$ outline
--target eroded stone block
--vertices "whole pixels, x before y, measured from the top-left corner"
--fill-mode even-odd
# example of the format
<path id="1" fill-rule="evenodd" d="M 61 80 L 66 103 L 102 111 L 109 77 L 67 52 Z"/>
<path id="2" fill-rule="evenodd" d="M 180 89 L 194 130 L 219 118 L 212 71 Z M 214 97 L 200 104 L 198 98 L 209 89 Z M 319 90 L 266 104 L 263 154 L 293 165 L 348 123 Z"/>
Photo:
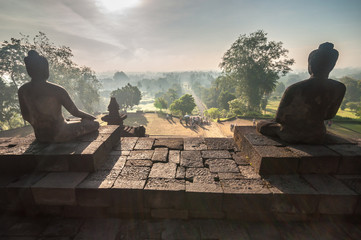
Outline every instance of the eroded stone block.
<path id="1" fill-rule="evenodd" d="M 192 167 L 203 167 L 203 160 L 201 156 L 201 152 L 199 151 L 182 151 L 181 154 L 180 166 L 191 168 Z"/>

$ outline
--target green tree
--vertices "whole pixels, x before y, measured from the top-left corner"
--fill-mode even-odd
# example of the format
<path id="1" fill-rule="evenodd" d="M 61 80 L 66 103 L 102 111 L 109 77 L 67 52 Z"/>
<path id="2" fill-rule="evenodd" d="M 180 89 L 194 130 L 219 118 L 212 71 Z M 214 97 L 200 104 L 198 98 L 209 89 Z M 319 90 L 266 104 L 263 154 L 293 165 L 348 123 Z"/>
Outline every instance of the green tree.
<path id="1" fill-rule="evenodd" d="M 12 83 L 13 84 L 7 84 L 1 77 L 0 79 L 0 122 L 3 122 L 2 127 L 6 126 L 7 124 L 7 128 L 19 127 L 17 126 L 19 125 L 14 125 L 14 121 L 21 124 L 21 117 L 19 113 L 19 108 L 17 96 L 17 90 L 16 86 Z"/>
<path id="2" fill-rule="evenodd" d="M 247 107 L 244 100 L 240 98 L 237 98 L 229 102 L 229 107 L 230 113 L 237 116 L 241 116 L 245 114 L 247 110 Z"/>
<path id="3" fill-rule="evenodd" d="M 229 110 L 229 106 L 228 102 L 236 98 L 234 94 L 230 93 L 227 91 L 222 91 L 219 96 L 218 99 L 218 106 L 222 109 Z"/>
<path id="4" fill-rule="evenodd" d="M 186 94 L 181 97 L 173 102 L 170 106 L 170 109 L 172 113 L 176 113 L 175 114 L 180 112 L 183 115 L 187 114 L 185 113 L 191 114 L 196 105 L 193 96 L 189 94 Z"/>
<path id="5" fill-rule="evenodd" d="M 285 86 L 284 83 L 280 82 L 276 85 L 274 92 L 275 95 L 278 96 L 282 96 L 282 94 L 283 94 L 285 90 Z"/>
<path id="6" fill-rule="evenodd" d="M 290 71 L 290 66 L 294 63 L 294 59 L 287 59 L 288 50 L 282 47 L 283 42 L 267 41 L 267 34 L 261 30 L 259 30 L 247 36 L 242 35 L 233 43 L 231 47 L 224 55 L 220 64 L 223 74 L 230 75 L 236 79 L 242 95 L 244 95 L 247 105 L 248 111 L 259 111 L 260 107 L 260 102 L 263 96 L 272 92 L 280 75 L 284 75 Z"/>
<path id="7" fill-rule="evenodd" d="M 137 86 L 132 86 L 129 82 L 128 84 L 120 89 L 115 90 L 111 92 L 111 96 L 116 98 L 117 101 L 121 109 L 125 109 L 125 110 L 129 108 L 132 109 L 134 105 L 138 105 L 141 99 L 141 93 Z"/>
<path id="8" fill-rule="evenodd" d="M 209 109 L 204 112 L 205 116 L 210 117 L 212 119 L 218 119 L 221 115 L 221 111 L 217 108 L 211 108 Z"/>
<path id="9" fill-rule="evenodd" d="M 168 102 L 162 97 L 158 97 L 160 98 L 155 99 L 154 106 L 162 111 L 162 109 L 166 109 L 168 106 Z"/>

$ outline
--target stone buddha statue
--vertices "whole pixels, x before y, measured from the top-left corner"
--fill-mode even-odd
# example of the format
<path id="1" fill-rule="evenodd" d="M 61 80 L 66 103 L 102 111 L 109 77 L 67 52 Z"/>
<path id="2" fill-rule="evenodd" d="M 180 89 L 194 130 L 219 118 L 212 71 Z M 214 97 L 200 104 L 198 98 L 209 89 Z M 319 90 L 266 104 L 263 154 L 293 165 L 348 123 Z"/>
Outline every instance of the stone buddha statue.
<path id="1" fill-rule="evenodd" d="M 308 70 L 310 75 L 309 79 L 296 83 L 287 88 L 282 98 L 277 111 L 275 119 L 270 121 L 262 121 L 257 124 L 257 131 L 268 136 L 278 137 L 287 142 L 292 143 L 321 144 L 325 141 L 326 129 L 324 122 L 325 120 L 332 119 L 336 114 L 345 94 L 346 88 L 344 84 L 328 78 L 329 74 L 334 67 L 338 58 L 338 51 L 333 48 L 334 44 L 326 42 L 320 45 L 318 49 L 311 52 L 308 58 Z"/>
<path id="2" fill-rule="evenodd" d="M 48 60 L 33 50 L 30 50 L 24 59 L 27 71 L 32 80 L 19 88 L 18 93 L 21 111 L 23 118 L 31 124 L 35 133 L 36 139 L 41 142 L 66 142 L 88 133 L 95 131 L 99 128 L 99 123 L 95 121 L 95 117 L 78 109 L 65 89 L 58 85 L 48 82 L 49 72 Z M 62 106 L 75 117 L 81 118 L 81 121 L 66 122 L 62 114 Z"/>

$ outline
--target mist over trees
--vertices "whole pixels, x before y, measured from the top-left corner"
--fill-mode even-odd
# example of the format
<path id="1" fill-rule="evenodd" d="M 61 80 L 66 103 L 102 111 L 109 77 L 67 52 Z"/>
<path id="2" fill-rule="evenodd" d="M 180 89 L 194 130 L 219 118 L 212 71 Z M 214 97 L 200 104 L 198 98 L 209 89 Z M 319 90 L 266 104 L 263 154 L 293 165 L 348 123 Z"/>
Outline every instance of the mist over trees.
<path id="1" fill-rule="evenodd" d="M 142 97 L 141 93 L 137 86 L 132 86 L 129 82 L 127 85 L 119 89 L 115 90 L 111 92 L 111 96 L 116 98 L 117 101 L 119 105 L 119 107 L 125 111 L 129 108 L 132 109 L 134 105 L 138 105 Z"/>
<path id="2" fill-rule="evenodd" d="M 5 41 L 1 43 L 0 54 L 0 82 L 2 89 L 6 89 L 6 94 L 1 96 L 0 102 L 1 108 L 1 117 L 0 121 L 4 122 L 6 128 L 20 127 L 22 123 L 17 97 L 17 89 L 22 85 L 30 80 L 25 67 L 24 58 L 29 50 L 33 49 L 37 51 L 49 61 L 49 71 L 50 75 L 48 81 L 58 84 L 65 88 L 76 104 L 81 109 L 92 113 L 97 110 L 99 99 L 99 94 L 98 90 L 100 85 L 95 73 L 91 68 L 83 66 L 79 66 L 72 60 L 73 54 L 71 48 L 64 46 L 57 46 L 47 37 L 45 33 L 40 32 L 31 39 L 30 36 L 22 35 L 20 39 L 13 38 L 9 41 Z"/>

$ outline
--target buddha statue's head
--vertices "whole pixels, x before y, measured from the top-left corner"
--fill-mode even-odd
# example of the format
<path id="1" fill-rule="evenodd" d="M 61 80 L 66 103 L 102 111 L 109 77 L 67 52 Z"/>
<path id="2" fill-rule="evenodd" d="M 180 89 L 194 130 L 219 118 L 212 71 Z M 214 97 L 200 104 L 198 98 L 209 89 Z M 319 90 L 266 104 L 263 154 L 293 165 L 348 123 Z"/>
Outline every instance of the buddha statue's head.
<path id="1" fill-rule="evenodd" d="M 335 65 L 339 55 L 338 51 L 333 48 L 335 46 L 331 43 L 328 42 L 321 44 L 318 49 L 315 50 L 310 53 L 308 59 L 308 70 L 310 74 L 311 75 L 315 77 L 324 77 L 328 78 L 329 73 L 331 72 Z"/>
<path id="2" fill-rule="evenodd" d="M 35 50 L 31 50 L 28 52 L 28 56 L 24 58 L 24 60 L 28 74 L 32 79 L 32 81 L 46 81 L 49 77 L 49 67 L 47 59 L 45 57 L 41 56 Z"/>

